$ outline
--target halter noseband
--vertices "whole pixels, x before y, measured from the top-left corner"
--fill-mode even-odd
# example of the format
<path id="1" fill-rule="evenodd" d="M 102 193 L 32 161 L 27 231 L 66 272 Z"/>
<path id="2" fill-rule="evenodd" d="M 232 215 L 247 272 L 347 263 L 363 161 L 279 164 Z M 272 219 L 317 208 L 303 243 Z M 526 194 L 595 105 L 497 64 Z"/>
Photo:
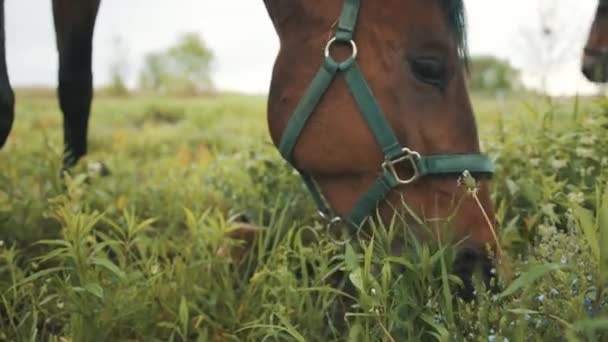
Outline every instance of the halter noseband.
<path id="1" fill-rule="evenodd" d="M 473 173 L 494 173 L 493 163 L 487 156 L 480 154 L 438 154 L 423 156 L 411 149 L 401 145 L 386 119 L 356 61 L 358 49 L 353 38 L 356 26 L 361 0 L 344 0 L 343 8 L 338 23 L 336 34 L 326 45 L 323 64 L 298 104 L 283 134 L 279 149 L 282 156 L 296 168 L 293 153 L 295 146 L 308 120 L 332 83 L 337 74 L 343 74 L 349 89 L 375 139 L 382 150 L 384 157 L 384 161 L 381 166 L 382 174 L 359 199 L 349 214 L 345 216 L 335 215 L 323 197 L 311 175 L 298 170 L 319 210 L 320 215 L 331 223 L 343 221 L 357 228 L 361 226 L 383 199 L 395 188 L 401 185 L 410 184 L 427 175 L 459 174 L 467 170 Z M 347 44 L 351 46 L 352 56 L 341 62 L 336 61 L 330 54 L 330 49 L 335 44 Z M 406 164 L 412 167 L 413 175 L 405 180 L 398 175 L 397 166 L 401 164 Z"/>

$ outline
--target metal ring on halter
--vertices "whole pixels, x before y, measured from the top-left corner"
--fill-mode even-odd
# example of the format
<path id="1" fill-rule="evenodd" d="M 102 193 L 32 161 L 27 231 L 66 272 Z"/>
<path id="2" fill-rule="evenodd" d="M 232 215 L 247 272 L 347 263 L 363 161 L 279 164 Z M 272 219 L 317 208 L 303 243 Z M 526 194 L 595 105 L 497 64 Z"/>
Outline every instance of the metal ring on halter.
<path id="1" fill-rule="evenodd" d="M 337 41 L 337 37 L 333 37 L 327 44 L 325 50 L 325 58 L 330 58 L 331 54 L 331 48 Z M 346 60 L 351 59 L 356 59 L 358 55 L 358 48 L 354 40 L 350 40 L 349 42 L 351 47 L 352 53 L 352 55 Z"/>
<path id="2" fill-rule="evenodd" d="M 328 236 L 331 241 L 337 245 L 343 246 L 351 242 L 351 238 L 343 240 L 338 240 L 333 237 L 332 230 L 335 226 L 341 223 L 345 223 L 341 217 L 337 216 L 331 218 L 325 213 L 319 210 L 318 214 L 325 222 L 325 228 Z"/>

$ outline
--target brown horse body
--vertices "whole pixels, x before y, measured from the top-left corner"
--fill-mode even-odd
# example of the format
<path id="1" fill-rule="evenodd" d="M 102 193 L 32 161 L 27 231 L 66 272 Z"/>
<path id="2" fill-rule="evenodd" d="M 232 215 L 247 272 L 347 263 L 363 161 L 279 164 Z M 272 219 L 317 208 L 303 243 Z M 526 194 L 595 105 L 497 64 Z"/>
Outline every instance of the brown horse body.
<path id="1" fill-rule="evenodd" d="M 92 60 L 92 40 L 98 8 L 101 0 L 53 0 L 53 9 L 57 46 L 59 54 L 59 82 L 58 91 L 60 106 L 64 116 L 64 167 L 72 167 L 87 151 L 87 130 L 93 91 L 92 72 L 91 68 Z M 4 0 L 0 0 L 0 148 L 5 144 L 12 126 L 14 118 L 14 95 L 9 80 L 6 63 L 4 16 Z"/>
<path id="2" fill-rule="evenodd" d="M 591 82 L 602 83 L 608 82 L 608 1 L 604 0 L 600 0 L 596 12 L 585 47 L 582 60 L 582 72 Z"/>

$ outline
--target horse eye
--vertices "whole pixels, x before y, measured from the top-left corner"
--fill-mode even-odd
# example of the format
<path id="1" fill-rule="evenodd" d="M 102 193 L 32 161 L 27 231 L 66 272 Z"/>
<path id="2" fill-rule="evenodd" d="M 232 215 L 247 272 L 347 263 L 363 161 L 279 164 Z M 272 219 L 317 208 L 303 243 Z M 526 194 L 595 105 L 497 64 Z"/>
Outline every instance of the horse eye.
<path id="1" fill-rule="evenodd" d="M 410 60 L 410 66 L 413 73 L 416 78 L 420 81 L 439 88 L 443 88 L 445 84 L 447 77 L 447 68 L 444 63 L 439 60 L 435 58 L 425 57 L 421 57 Z"/>

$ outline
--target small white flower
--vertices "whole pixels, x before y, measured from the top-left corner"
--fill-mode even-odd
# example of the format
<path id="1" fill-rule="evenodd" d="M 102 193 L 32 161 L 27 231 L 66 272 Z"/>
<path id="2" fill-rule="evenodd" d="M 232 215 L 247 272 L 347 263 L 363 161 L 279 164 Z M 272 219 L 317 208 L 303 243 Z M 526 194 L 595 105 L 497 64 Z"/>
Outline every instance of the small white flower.
<path id="1" fill-rule="evenodd" d="M 497 338 L 496 337 L 495 335 L 489 335 L 488 338 L 488 342 L 495 342 Z"/>
<path id="2" fill-rule="evenodd" d="M 64 304 L 63 302 L 59 302 L 56 304 L 57 308 L 62 309 L 64 308 Z"/>
<path id="3" fill-rule="evenodd" d="M 578 157 L 585 158 L 590 158 L 594 157 L 593 152 L 594 151 L 588 148 L 578 147 L 575 149 L 575 153 Z"/>
<path id="4" fill-rule="evenodd" d="M 559 291 L 553 288 L 552 290 L 551 288 L 550 294 L 552 297 L 556 297 L 560 294 Z"/>
<path id="5" fill-rule="evenodd" d="M 580 143 L 586 145 L 594 145 L 597 139 L 596 138 L 594 135 L 585 135 L 580 138 Z"/>
<path id="6" fill-rule="evenodd" d="M 580 204 L 584 202 L 584 194 L 581 192 L 572 192 L 567 195 L 567 196 L 570 201 L 573 202 Z"/>
<path id="7" fill-rule="evenodd" d="M 557 234 L 557 228 L 553 225 L 542 224 L 538 226 L 538 233 L 546 240 Z"/>
<path id="8" fill-rule="evenodd" d="M 583 122 L 584 125 L 587 126 L 591 126 L 595 127 L 597 123 L 597 120 L 595 118 L 591 117 L 587 117 Z"/>
<path id="9" fill-rule="evenodd" d="M 568 162 L 567 160 L 553 159 L 551 162 L 552 167 L 556 170 L 562 169 L 563 168 L 567 166 Z"/>
<path id="10" fill-rule="evenodd" d="M 540 302 L 542 302 L 540 303 L 544 302 L 545 298 L 545 295 L 538 295 L 536 299 Z"/>
<path id="11" fill-rule="evenodd" d="M 2 240 L 0 240 L 0 247 L 3 247 L 4 245 L 4 241 Z"/>

